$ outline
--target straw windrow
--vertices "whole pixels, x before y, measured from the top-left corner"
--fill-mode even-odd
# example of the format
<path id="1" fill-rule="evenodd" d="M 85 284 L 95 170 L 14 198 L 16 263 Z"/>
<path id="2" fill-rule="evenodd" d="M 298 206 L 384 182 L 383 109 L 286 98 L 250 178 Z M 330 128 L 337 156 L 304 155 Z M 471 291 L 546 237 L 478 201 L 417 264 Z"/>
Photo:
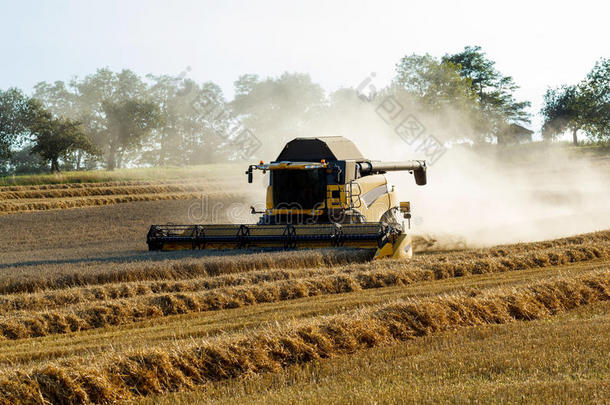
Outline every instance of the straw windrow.
<path id="1" fill-rule="evenodd" d="M 457 294 L 431 299 L 427 298 L 396 302 L 355 312 L 295 323 L 286 328 L 266 330 L 253 335 L 222 338 L 207 342 L 195 342 L 188 346 L 148 349 L 107 356 L 86 365 L 77 362 L 58 364 L 51 363 L 34 369 L 9 371 L 0 376 L 0 397 L 3 402 L 54 403 L 104 403 L 148 394 L 168 392 L 189 388 L 211 381 L 231 378 L 248 373 L 259 373 L 278 370 L 289 365 L 350 353 L 360 350 L 415 338 L 445 330 L 492 323 L 499 324 L 523 320 L 541 319 L 583 305 L 610 299 L 610 272 L 604 271 L 595 274 L 573 278 L 558 278 L 551 281 L 534 283 L 524 288 L 498 288 L 477 296 Z"/>

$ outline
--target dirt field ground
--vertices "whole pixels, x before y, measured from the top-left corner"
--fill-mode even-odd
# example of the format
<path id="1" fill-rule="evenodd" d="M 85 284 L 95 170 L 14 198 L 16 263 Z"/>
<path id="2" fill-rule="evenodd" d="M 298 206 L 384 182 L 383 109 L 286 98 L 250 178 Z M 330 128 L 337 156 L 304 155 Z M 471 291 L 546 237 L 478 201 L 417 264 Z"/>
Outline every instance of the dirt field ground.
<path id="1" fill-rule="evenodd" d="M 454 251 L 424 252 L 411 262 L 368 262 L 369 254 L 346 251 L 282 252 L 224 257 L 205 252 L 147 253 L 142 238 L 150 221 L 183 220 L 191 201 L 154 201 L 122 204 L 114 206 L 8 215 L 1 217 L 3 250 L 0 277 L 0 315 L 1 398 L 9 402 L 18 399 L 35 401 L 102 402 L 196 389 L 190 393 L 153 397 L 153 401 L 184 403 L 233 400 L 290 402 L 302 397 L 313 403 L 325 398 L 337 402 L 369 402 L 378 397 L 388 402 L 446 399 L 467 400 L 483 392 L 484 402 L 577 399 L 596 403 L 608 393 L 609 374 L 607 328 L 608 322 L 605 300 L 609 298 L 610 231 L 546 242 Z M 500 381 L 492 396 L 486 390 L 494 381 Z M 513 337 L 505 349 L 503 336 Z M 567 348 L 556 358 L 557 346 Z"/>
<path id="2" fill-rule="evenodd" d="M 0 216 L 0 403 L 106 403 L 118 401 L 152 403 L 427 403 L 450 402 L 517 403 L 606 403 L 610 393 L 610 306 L 610 230 L 539 242 L 447 250 L 427 246 L 411 261 L 369 261 L 371 253 L 346 249 L 223 255 L 207 252 L 146 252 L 145 236 L 150 223 L 187 222 L 202 199 L 181 198 L 69 209 L 32 210 Z M 224 187 L 211 191 L 209 182 L 112 180 L 83 185 L 7 185 L 0 193 L 0 198 L 53 200 L 88 199 L 117 195 L 179 195 L 192 186 L 208 196 L 209 205 L 248 200 L 243 190 Z M 211 221 L 228 221 L 227 212 L 221 210 Z"/>

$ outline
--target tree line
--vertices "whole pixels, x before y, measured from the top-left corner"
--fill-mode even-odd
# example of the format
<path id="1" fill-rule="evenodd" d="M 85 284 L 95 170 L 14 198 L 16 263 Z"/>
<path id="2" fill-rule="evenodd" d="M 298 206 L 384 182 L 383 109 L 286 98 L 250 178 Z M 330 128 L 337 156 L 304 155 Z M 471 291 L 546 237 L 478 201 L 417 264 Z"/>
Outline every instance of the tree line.
<path id="1" fill-rule="evenodd" d="M 578 145 L 578 131 L 584 133 L 590 140 L 605 142 L 610 140 L 610 59 L 600 59 L 583 80 L 576 84 L 561 86 L 557 88 L 547 90 L 544 97 L 544 105 L 541 112 L 545 119 L 542 129 L 542 134 L 545 139 L 554 139 L 567 131 L 571 132 L 574 144 Z"/>
<path id="2" fill-rule="evenodd" d="M 31 96 L 14 87 L 0 93 L 0 174 L 105 168 L 109 170 L 129 166 L 192 165 L 238 159 L 234 127 L 238 125 L 248 129 L 269 148 L 293 137 L 324 133 L 345 133 L 346 128 L 355 128 L 364 102 L 373 108 L 389 98 L 416 115 L 434 123 L 434 129 L 444 142 L 495 142 L 510 124 L 530 124 L 529 102 L 516 99 L 515 92 L 519 88 L 512 77 L 502 74 L 479 46 L 466 46 L 463 51 L 438 58 L 427 55 L 406 55 L 396 65 L 395 76 L 390 85 L 377 89 L 373 84 L 341 89 L 328 94 L 306 74 L 286 73 L 276 78 L 262 78 L 256 75 L 242 75 L 234 83 L 235 96 L 227 101 L 219 86 L 211 82 L 198 83 L 181 75 L 177 77 L 165 75 L 141 77 L 129 70 L 114 72 L 105 67 L 84 78 L 37 84 Z M 567 131 L 583 133 L 591 140 L 606 141 L 610 139 L 610 59 L 601 59 L 581 83 L 548 90 L 544 98 L 542 135 L 546 139 L 553 139 Z"/>

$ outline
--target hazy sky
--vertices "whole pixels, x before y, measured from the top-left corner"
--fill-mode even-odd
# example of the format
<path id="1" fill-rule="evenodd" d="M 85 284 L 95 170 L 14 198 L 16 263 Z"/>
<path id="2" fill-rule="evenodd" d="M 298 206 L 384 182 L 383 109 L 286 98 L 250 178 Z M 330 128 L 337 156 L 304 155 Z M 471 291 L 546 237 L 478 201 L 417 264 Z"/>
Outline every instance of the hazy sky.
<path id="1" fill-rule="evenodd" d="M 29 92 L 38 81 L 69 80 L 74 74 L 81 77 L 105 66 L 115 70 L 129 68 L 141 74 L 178 74 L 191 66 L 190 77 L 198 81 L 212 80 L 222 87 L 228 97 L 232 96 L 232 83 L 242 73 L 254 73 L 264 76 L 276 76 L 285 71 L 310 73 L 314 80 L 330 91 L 342 86 L 355 87 L 372 72 L 376 72 L 379 86 L 385 85 L 391 77 L 396 62 L 406 54 L 427 52 L 436 56 L 459 51 L 466 45 L 479 44 L 502 72 L 511 75 L 522 88 L 517 96 L 533 101 L 532 112 L 537 113 L 546 87 L 580 81 L 600 57 L 610 57 L 609 5 L 600 1 L 513 1 L 507 2 L 477 1 L 274 1 L 136 1 L 0 0 L 0 89 L 16 86 Z M 538 130 L 539 121 L 535 118 L 532 128 Z"/>

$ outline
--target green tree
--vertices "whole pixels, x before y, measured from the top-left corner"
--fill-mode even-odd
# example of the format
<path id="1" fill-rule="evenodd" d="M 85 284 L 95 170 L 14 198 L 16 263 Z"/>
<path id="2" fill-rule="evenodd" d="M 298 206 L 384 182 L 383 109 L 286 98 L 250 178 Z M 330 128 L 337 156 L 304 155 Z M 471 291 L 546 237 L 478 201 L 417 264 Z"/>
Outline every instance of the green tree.
<path id="1" fill-rule="evenodd" d="M 13 147 L 17 147 L 23 144 L 27 140 L 28 134 L 28 126 L 39 106 L 37 102 L 24 95 L 21 91 L 15 88 L 11 88 L 5 91 L 0 90 L 0 159 L 4 160 L 10 158 L 13 151 Z"/>
<path id="2" fill-rule="evenodd" d="M 495 68 L 495 62 L 487 58 L 480 46 L 466 46 L 463 51 L 452 55 L 448 54 L 441 59 L 445 63 L 449 63 L 456 67 L 460 76 L 469 80 L 472 91 L 477 94 L 479 108 L 482 116 L 480 122 L 488 124 L 482 129 L 489 135 L 497 136 L 499 131 L 509 123 L 529 123 L 530 114 L 526 111 L 532 104 L 528 101 L 516 101 L 514 94 L 519 87 L 511 76 L 505 76 Z"/>
<path id="3" fill-rule="evenodd" d="M 325 106 L 325 94 L 322 88 L 317 84 L 313 83 L 309 75 L 296 73 L 284 73 L 280 77 L 263 79 L 253 75 L 242 75 L 234 84 L 236 92 L 234 99 L 230 104 L 231 109 L 244 126 L 253 132 L 263 143 L 261 154 L 266 155 L 277 153 L 282 145 L 290 138 L 309 134 L 313 124 Z"/>
<path id="4" fill-rule="evenodd" d="M 162 119 L 159 108 L 155 103 L 132 99 L 118 102 L 105 101 L 103 104 L 103 110 L 107 121 L 105 134 L 105 138 L 108 146 L 107 154 L 106 167 L 109 170 L 122 167 L 125 153 L 134 148 L 137 149 L 141 146 L 143 139 L 150 134 L 152 130 L 157 129 L 162 125 Z"/>
<path id="5" fill-rule="evenodd" d="M 228 116 L 217 113 L 226 109 L 225 101 L 220 88 L 212 82 L 207 82 L 200 85 L 191 80 L 167 76 L 155 76 L 149 75 L 148 79 L 152 81 L 148 94 L 151 101 L 159 106 L 164 125 L 153 133 L 143 157 L 143 163 L 158 165 L 175 164 L 198 164 L 218 161 L 226 157 L 222 147 L 224 140 L 217 132 L 226 128 Z M 198 102 L 207 104 L 200 108 Z M 214 105 L 208 105 L 211 100 Z"/>
<path id="6" fill-rule="evenodd" d="M 115 168 L 117 164 L 122 165 L 127 151 L 139 149 L 137 145 L 127 140 L 125 136 L 117 133 L 116 116 L 112 118 L 107 115 L 108 110 L 116 111 L 135 100 L 139 103 L 147 99 L 147 86 L 139 76 L 130 70 L 125 69 L 119 72 L 114 72 L 105 68 L 97 70 L 95 74 L 89 75 L 81 80 L 73 80 L 70 86 L 76 89 L 78 98 L 77 109 L 77 118 L 82 122 L 86 132 L 103 153 L 107 168 L 111 170 Z M 140 135 L 149 135 L 151 131 L 145 131 Z M 138 141 L 143 141 L 143 137 L 137 136 Z M 125 111 L 124 117 L 130 115 Z"/>
<path id="7" fill-rule="evenodd" d="M 82 123 L 83 131 L 102 152 L 100 156 L 84 153 L 89 166 L 103 155 L 107 167 L 112 169 L 125 163 L 130 153 L 140 152 L 143 144 L 158 125 L 159 114 L 157 109 L 149 99 L 148 86 L 138 75 L 129 70 L 114 72 L 104 67 L 81 79 L 75 78 L 68 83 L 58 82 L 51 84 L 43 82 L 35 86 L 35 97 L 56 116 L 65 117 Z M 73 156 L 64 160 L 74 160 L 78 169 L 81 164 L 81 155 L 85 151 L 78 149 Z"/>
<path id="8" fill-rule="evenodd" d="M 63 117 L 82 122 L 87 121 L 87 116 L 83 115 L 79 103 L 80 100 L 75 85 L 75 80 L 67 84 L 62 81 L 56 81 L 51 84 L 46 82 L 40 82 L 35 85 L 33 98 L 40 102 L 45 109 L 49 111 L 56 117 Z M 96 159 L 97 156 L 88 155 L 83 150 L 78 149 L 69 156 L 65 156 L 63 161 L 64 167 L 71 169 L 80 170 L 82 165 L 83 160 L 89 160 Z"/>
<path id="9" fill-rule="evenodd" d="M 584 81 L 581 85 L 583 102 L 585 107 L 583 114 L 585 123 L 584 127 L 590 139 L 600 141 L 606 141 L 610 140 L 610 58 L 606 59 L 601 58 L 595 65 Z"/>
<path id="10" fill-rule="evenodd" d="M 396 68 L 396 75 L 390 89 L 382 92 L 388 91 L 400 100 L 401 105 L 424 121 L 424 125 L 432 130 L 444 140 L 461 140 L 465 138 L 472 140 L 482 140 L 482 127 L 477 96 L 472 88 L 471 79 L 463 77 L 459 74 L 458 67 L 451 62 L 440 60 L 430 55 L 413 55 L 402 57 Z"/>
<path id="11" fill-rule="evenodd" d="M 200 164 L 212 162 L 217 162 L 229 159 L 234 152 L 231 137 L 236 135 L 232 133 L 232 125 L 235 125 L 235 119 L 229 105 L 225 99 L 220 87 L 211 82 L 206 82 L 198 87 L 197 101 L 207 100 L 208 105 L 204 108 L 194 103 L 199 107 L 194 109 L 196 115 L 189 115 L 183 122 L 183 127 L 187 134 L 187 146 L 190 152 L 185 154 L 189 164 Z"/>
<path id="12" fill-rule="evenodd" d="M 73 87 L 74 83 L 68 84 L 62 81 L 55 81 L 54 83 L 40 82 L 34 86 L 34 93 L 32 97 L 40 102 L 44 108 L 56 116 L 68 118 L 77 119 L 79 113 L 78 100 L 78 95 L 75 88 Z"/>
<path id="13" fill-rule="evenodd" d="M 460 76 L 457 68 L 454 64 L 440 61 L 428 54 L 424 55 L 413 55 L 402 57 L 396 68 L 395 85 L 409 94 L 417 97 L 418 102 L 433 111 L 440 111 L 450 105 L 458 108 L 472 105 L 476 101 L 471 89 L 471 81 Z"/>
<path id="14" fill-rule="evenodd" d="M 543 106 L 541 112 L 544 118 L 544 122 L 542 128 L 542 134 L 544 139 L 554 139 L 559 135 L 569 130 L 572 134 L 574 144 L 578 146 L 578 140 L 577 131 L 583 128 L 585 122 L 584 115 L 584 100 L 580 86 L 564 86 L 556 89 L 548 89 L 544 96 Z"/>
<path id="15" fill-rule="evenodd" d="M 110 141 L 107 137 L 108 133 L 108 124 L 103 105 L 106 102 L 119 102 L 123 100 L 135 98 L 143 98 L 146 93 L 146 86 L 136 74 L 129 70 L 123 70 L 116 73 L 106 68 L 102 68 L 82 79 L 74 78 L 67 84 L 61 81 L 57 81 L 52 84 L 44 82 L 38 83 L 35 87 L 34 97 L 41 102 L 44 107 L 58 117 L 64 117 L 81 122 L 85 134 L 107 155 L 110 149 Z M 85 165 L 90 166 L 100 157 L 89 155 L 78 149 L 69 160 L 75 161 L 76 170 L 80 168 L 82 160 L 85 160 Z"/>
<path id="16" fill-rule="evenodd" d="M 574 145 L 578 144 L 578 131 L 584 132 L 589 139 L 596 141 L 606 141 L 610 139 L 610 59 L 600 59 L 593 68 L 582 81 L 575 85 L 566 85 L 553 89 L 548 89 L 545 94 L 541 114 L 544 119 L 542 134 L 547 139 L 553 139 L 567 131 L 571 131 Z"/>
<path id="17" fill-rule="evenodd" d="M 100 157 L 89 155 L 79 149 L 64 160 L 64 165 L 68 162 L 75 162 L 76 169 L 81 166 L 81 154 L 86 166 L 97 164 L 96 160 L 103 156 L 104 165 L 110 168 L 127 164 L 166 165 L 171 163 L 182 164 L 195 164 L 221 160 L 226 154 L 223 148 L 227 142 L 216 134 L 228 126 L 226 117 L 193 108 L 193 103 L 197 97 L 211 98 L 223 110 L 227 110 L 220 88 L 209 81 L 200 85 L 191 80 L 180 77 L 147 75 L 146 81 L 128 69 L 116 72 L 103 68 L 81 79 L 75 78 L 68 83 L 58 81 L 51 84 L 43 82 L 36 85 L 35 97 L 53 114 L 82 122 L 85 132 L 103 153 Z M 145 126 L 141 120 L 146 117 L 151 120 Z"/>
<path id="18" fill-rule="evenodd" d="M 25 146 L 15 151 L 9 162 L 10 166 L 10 170 L 4 169 L 0 166 L 0 170 L 4 175 L 15 174 L 23 174 L 42 173 L 48 171 L 48 164 L 37 154 L 32 152 L 33 145 L 30 142 Z"/>
<path id="19" fill-rule="evenodd" d="M 60 172 L 60 159 L 65 157 L 72 152 L 76 150 L 83 150 L 92 154 L 96 153 L 96 149 L 88 138 L 84 133 L 80 123 L 66 118 L 55 118 L 50 112 L 40 109 L 28 127 L 33 137 L 34 146 L 30 149 L 32 154 L 37 154 L 43 159 L 49 162 L 51 171 L 56 172 Z"/>

